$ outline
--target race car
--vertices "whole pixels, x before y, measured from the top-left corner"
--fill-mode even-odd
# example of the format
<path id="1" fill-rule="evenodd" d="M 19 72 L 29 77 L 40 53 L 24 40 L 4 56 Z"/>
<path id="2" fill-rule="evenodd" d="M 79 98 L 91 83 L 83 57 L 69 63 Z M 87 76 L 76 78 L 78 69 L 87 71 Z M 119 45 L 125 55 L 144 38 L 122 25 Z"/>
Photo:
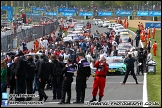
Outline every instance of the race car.
<path id="1" fill-rule="evenodd" d="M 120 43 L 117 48 L 117 50 L 132 50 L 132 48 L 134 48 L 131 43 Z"/>
<path id="2" fill-rule="evenodd" d="M 112 74 L 119 74 L 124 75 L 126 71 L 126 64 L 124 64 L 124 58 L 121 56 L 114 56 L 110 57 L 110 56 L 106 58 L 106 61 L 109 65 L 109 69 L 107 75 Z"/>

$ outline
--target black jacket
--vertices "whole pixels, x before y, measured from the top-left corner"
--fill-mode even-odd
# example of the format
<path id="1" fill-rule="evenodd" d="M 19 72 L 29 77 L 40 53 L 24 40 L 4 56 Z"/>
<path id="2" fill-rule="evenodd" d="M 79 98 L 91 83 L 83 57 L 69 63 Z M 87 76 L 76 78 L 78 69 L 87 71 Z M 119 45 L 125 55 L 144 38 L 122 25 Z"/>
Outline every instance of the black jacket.
<path id="1" fill-rule="evenodd" d="M 9 67 L 8 71 L 9 73 L 9 79 L 11 80 L 15 78 L 16 67 L 16 63 L 12 63 Z"/>
<path id="2" fill-rule="evenodd" d="M 57 77 L 59 76 L 62 75 L 62 71 L 61 71 L 63 67 L 62 67 L 62 64 L 58 60 L 53 60 L 50 64 L 52 69 L 52 73 L 51 74 L 52 77 L 56 77 L 57 76 Z M 57 73 L 60 73 L 56 75 L 53 74 L 53 70 L 55 70 L 55 71 L 57 70 Z M 59 69 L 57 70 L 57 69 Z M 55 67 L 56 66 L 56 67 Z M 59 70 L 59 71 L 58 71 Z M 60 74 L 61 73 L 61 74 Z"/>
<path id="3" fill-rule="evenodd" d="M 16 71 L 15 76 L 20 76 L 21 78 L 21 76 L 25 77 L 26 75 L 28 66 L 27 61 L 24 56 L 20 56 L 18 59 L 17 63 L 15 64 L 17 64 L 16 67 Z"/>
<path id="4" fill-rule="evenodd" d="M 74 74 L 75 70 L 75 66 L 73 65 L 69 65 L 71 66 L 65 67 L 61 70 L 63 71 L 63 76 L 68 78 L 68 77 L 72 78 Z"/>
<path id="5" fill-rule="evenodd" d="M 134 62 L 137 60 L 133 57 L 129 58 L 127 58 L 123 61 L 126 63 L 127 68 L 134 68 Z"/>
<path id="6" fill-rule="evenodd" d="M 28 61 L 28 67 L 26 77 L 28 79 L 34 79 L 35 67 L 36 67 L 34 62 L 32 62 Z"/>
<path id="7" fill-rule="evenodd" d="M 85 78 L 90 76 L 91 75 L 91 71 L 89 62 L 85 59 L 81 61 L 82 62 L 78 64 L 78 66 L 77 77 L 81 77 Z"/>
<path id="8" fill-rule="evenodd" d="M 40 60 L 36 60 L 35 63 L 36 61 L 35 73 L 36 77 L 38 74 L 39 67 L 40 61 Z"/>
<path id="9" fill-rule="evenodd" d="M 71 55 L 72 62 L 75 63 L 76 63 L 76 52 L 74 50 Z"/>
<path id="10" fill-rule="evenodd" d="M 38 73 L 38 78 L 48 79 L 50 74 L 52 73 L 52 68 L 49 62 L 48 63 L 48 59 L 45 57 L 44 59 L 40 61 Z"/>

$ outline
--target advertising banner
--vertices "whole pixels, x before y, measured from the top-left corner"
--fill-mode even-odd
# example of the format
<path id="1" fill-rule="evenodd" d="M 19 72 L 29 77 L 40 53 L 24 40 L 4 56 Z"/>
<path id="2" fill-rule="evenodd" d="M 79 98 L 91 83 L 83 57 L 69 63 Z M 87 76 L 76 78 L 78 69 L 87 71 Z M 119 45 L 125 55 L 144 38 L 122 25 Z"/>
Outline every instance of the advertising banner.
<path id="1" fill-rule="evenodd" d="M 149 11 L 149 16 L 161 16 L 161 11 Z"/>
<path id="2" fill-rule="evenodd" d="M 98 12 L 98 16 L 112 16 L 114 14 L 111 12 Z"/>
<path id="3" fill-rule="evenodd" d="M 81 12 L 80 11 L 79 16 L 93 16 L 93 12 Z"/>
<path id="4" fill-rule="evenodd" d="M 46 11 L 46 8 L 33 7 L 32 6 L 32 11 Z"/>
<path id="5" fill-rule="evenodd" d="M 71 8 L 58 8 L 58 12 L 67 12 L 76 13 L 77 11 L 77 9 Z"/>
<path id="6" fill-rule="evenodd" d="M 118 10 L 120 11 L 116 11 L 116 16 L 132 16 L 132 11 L 126 10 Z"/>
<path id="7" fill-rule="evenodd" d="M 62 16 L 74 16 L 74 13 L 70 12 L 62 12 Z"/>
<path id="8" fill-rule="evenodd" d="M 137 11 L 137 16 L 148 16 L 149 14 L 149 12 L 147 11 Z"/>
<path id="9" fill-rule="evenodd" d="M 145 25 L 146 28 L 149 28 L 147 27 L 152 28 L 154 26 L 156 28 L 161 28 L 161 22 L 146 22 Z"/>
<path id="10" fill-rule="evenodd" d="M 40 16 L 40 13 L 26 13 L 27 16 Z"/>
<path id="11" fill-rule="evenodd" d="M 53 16 L 57 16 L 57 12 L 45 12 L 45 15 Z"/>

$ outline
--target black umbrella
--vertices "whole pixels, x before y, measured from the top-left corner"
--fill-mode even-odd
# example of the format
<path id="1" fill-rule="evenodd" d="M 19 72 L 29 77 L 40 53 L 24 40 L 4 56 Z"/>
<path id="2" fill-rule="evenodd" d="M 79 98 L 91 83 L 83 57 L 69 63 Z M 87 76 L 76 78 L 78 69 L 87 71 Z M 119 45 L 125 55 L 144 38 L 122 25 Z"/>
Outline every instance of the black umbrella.
<path id="1" fill-rule="evenodd" d="M 65 45 L 72 44 L 72 41 L 65 41 L 64 43 Z"/>

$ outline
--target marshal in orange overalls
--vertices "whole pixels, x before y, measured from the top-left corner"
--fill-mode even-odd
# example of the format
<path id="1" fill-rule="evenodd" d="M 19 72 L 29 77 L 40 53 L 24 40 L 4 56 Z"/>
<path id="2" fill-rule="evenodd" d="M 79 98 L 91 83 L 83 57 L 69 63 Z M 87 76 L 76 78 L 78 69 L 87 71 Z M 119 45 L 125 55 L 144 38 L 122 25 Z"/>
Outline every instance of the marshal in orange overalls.
<path id="1" fill-rule="evenodd" d="M 141 40 L 143 43 L 145 40 L 144 30 L 142 30 L 140 34 Z"/>
<path id="2" fill-rule="evenodd" d="M 39 43 L 37 39 L 35 41 L 36 49 L 34 50 L 38 51 L 39 45 Z"/>
<path id="3" fill-rule="evenodd" d="M 156 56 L 157 45 L 156 40 L 152 46 L 154 56 Z"/>
<path id="4" fill-rule="evenodd" d="M 124 19 L 123 25 L 124 23 L 124 28 L 126 28 L 126 19 Z"/>
<path id="5" fill-rule="evenodd" d="M 127 29 L 129 24 L 128 20 L 126 20 L 126 24 L 124 25 L 126 25 L 126 29 Z"/>
<path id="6" fill-rule="evenodd" d="M 152 37 L 154 40 L 156 29 L 154 26 L 152 29 Z"/>
<path id="7" fill-rule="evenodd" d="M 148 27 L 148 40 L 150 37 L 150 29 Z"/>
<path id="8" fill-rule="evenodd" d="M 98 89 L 99 87 L 99 96 L 102 97 L 104 96 L 104 90 L 106 82 L 106 77 L 108 70 L 108 64 L 106 63 L 105 62 L 102 66 L 101 63 L 99 61 L 95 63 L 94 66 L 95 67 L 97 68 L 96 73 L 96 75 L 93 86 L 92 95 L 95 97 L 97 95 Z"/>

